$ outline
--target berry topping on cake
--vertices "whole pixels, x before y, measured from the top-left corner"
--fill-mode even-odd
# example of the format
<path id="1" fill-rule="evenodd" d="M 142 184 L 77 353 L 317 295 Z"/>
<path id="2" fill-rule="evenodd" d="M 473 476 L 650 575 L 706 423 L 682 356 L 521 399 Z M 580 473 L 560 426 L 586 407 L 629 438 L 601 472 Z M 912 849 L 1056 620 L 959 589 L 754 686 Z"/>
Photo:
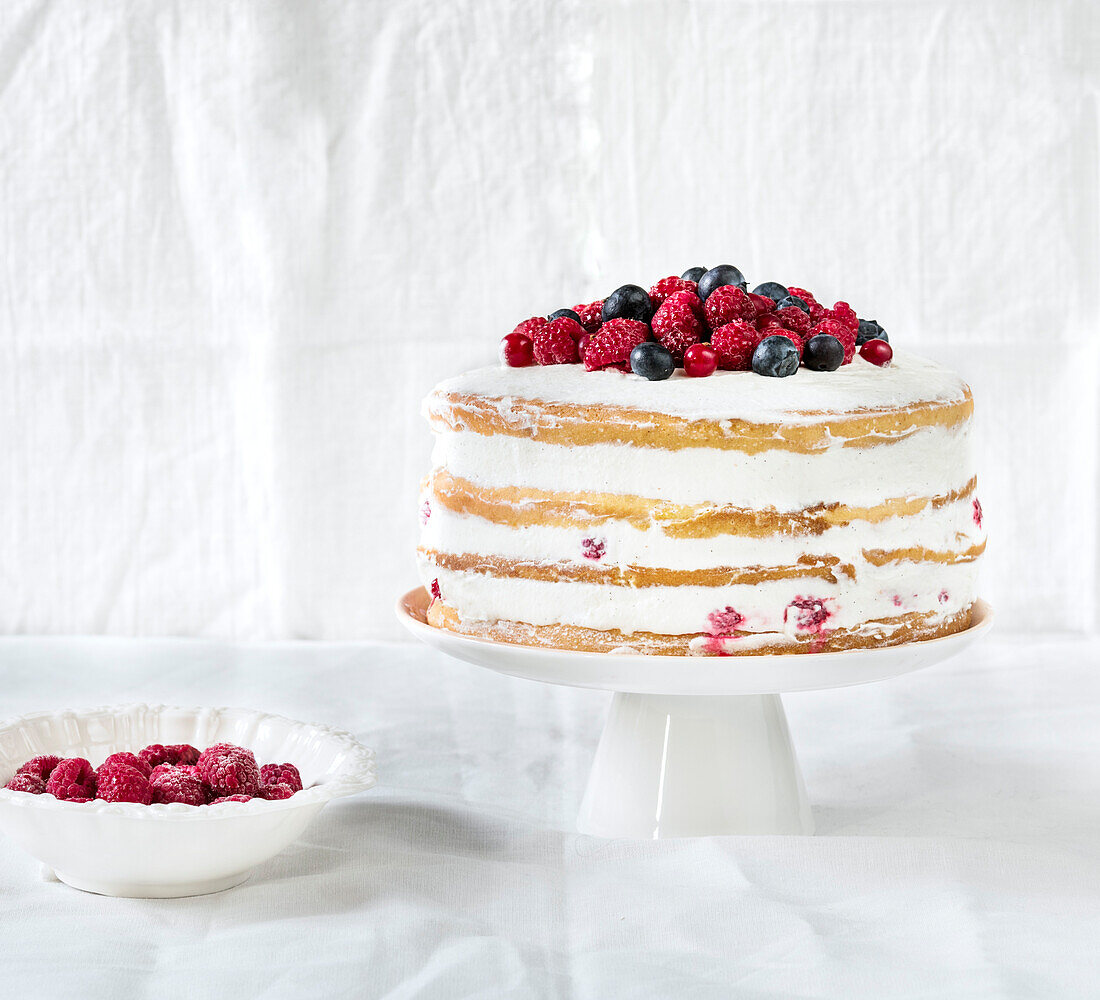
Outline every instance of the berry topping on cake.
<path id="1" fill-rule="evenodd" d="M 206 749 L 200 756 L 198 763 L 199 773 L 215 795 L 227 796 L 239 793 L 254 795 L 259 787 L 259 771 L 254 755 L 251 751 L 241 747 L 223 743 L 214 745 Z"/>
<path id="2" fill-rule="evenodd" d="M 250 801 L 255 796 L 243 793 L 228 795 L 215 798 L 210 802 L 210 805 L 216 805 L 226 803 L 242 803 Z"/>
<path id="3" fill-rule="evenodd" d="M 579 321 L 587 333 L 591 333 L 598 329 L 602 321 L 603 300 L 599 300 L 586 304 L 578 304 L 573 310 L 579 317 Z"/>
<path id="4" fill-rule="evenodd" d="M 741 321 L 734 321 L 713 331 L 710 342 L 717 355 L 717 366 L 723 370 L 742 371 L 750 371 L 753 353 L 761 339 L 760 334 L 752 325 Z"/>
<path id="5" fill-rule="evenodd" d="M 577 343 L 584 335 L 584 330 L 580 323 L 570 318 L 562 317 L 550 321 L 534 332 L 532 337 L 534 361 L 540 365 L 569 364 L 579 361 Z"/>
<path id="6" fill-rule="evenodd" d="M 842 343 L 837 337 L 826 333 L 816 333 L 806 341 L 802 357 L 802 361 L 806 368 L 815 371 L 822 371 L 831 372 L 840 367 L 844 360 L 845 351 Z"/>
<path id="7" fill-rule="evenodd" d="M 795 374 L 799 365 L 799 348 L 790 337 L 782 335 L 770 335 L 761 340 L 753 352 L 751 363 L 753 371 L 760 375 L 772 377 L 785 377 Z"/>
<path id="8" fill-rule="evenodd" d="M 604 300 L 602 310 L 602 319 L 605 324 L 611 319 L 621 319 L 634 320 L 648 323 L 654 313 L 654 307 L 649 295 L 643 288 L 634 284 L 626 284 L 616 289 Z"/>
<path id="9" fill-rule="evenodd" d="M 502 338 L 499 351 L 501 363 L 508 367 L 527 367 L 534 363 L 533 343 L 530 337 L 522 333 L 513 332 Z"/>
<path id="10" fill-rule="evenodd" d="M 864 343 L 859 349 L 860 356 L 865 360 L 879 367 L 886 367 L 891 363 L 893 352 L 891 346 L 884 340 L 872 339 Z"/>
<path id="11" fill-rule="evenodd" d="M 874 320 L 869 320 L 859 319 L 858 324 L 858 329 L 856 342 L 857 346 L 861 346 L 867 341 L 873 339 L 880 339 L 889 342 L 889 338 L 885 330 Z"/>
<path id="12" fill-rule="evenodd" d="M 655 309 L 659 308 L 671 294 L 682 291 L 687 291 L 694 295 L 697 294 L 697 283 L 692 280 L 674 276 L 670 276 L 660 280 L 650 288 L 649 295 Z"/>
<path id="13" fill-rule="evenodd" d="M 629 360 L 633 348 L 649 339 L 650 328 L 647 323 L 630 319 L 618 318 L 605 321 L 597 332 L 589 336 L 585 347 L 584 362 L 587 372 L 612 366 L 623 366 L 629 368 Z"/>
<path id="14" fill-rule="evenodd" d="M 606 551 L 606 542 L 603 538 L 599 539 L 590 537 L 583 539 L 581 545 L 581 551 L 584 558 L 595 561 L 602 559 Z"/>
<path id="15" fill-rule="evenodd" d="M 948 591 L 945 589 L 939 593 L 938 597 L 939 603 L 944 604 L 949 603 L 950 597 Z"/>
<path id="16" fill-rule="evenodd" d="M 574 309 L 562 308 L 552 312 L 547 318 L 548 323 L 560 318 L 567 318 L 572 320 L 578 324 L 581 324 L 581 317 Z"/>
<path id="17" fill-rule="evenodd" d="M 189 765 L 197 763 L 200 753 L 198 749 L 188 744 L 168 745 L 153 744 L 142 749 L 138 755 L 151 769 L 163 764 L 178 765 Z"/>
<path id="18" fill-rule="evenodd" d="M 535 331 L 546 325 L 547 319 L 540 316 L 533 316 L 516 325 L 511 332 L 531 339 Z"/>
<path id="19" fill-rule="evenodd" d="M 670 378 L 677 366 L 670 351 L 660 344 L 652 341 L 648 341 L 638 345 L 631 350 L 630 361 L 631 370 L 637 375 L 650 381 L 660 381 Z"/>
<path id="20" fill-rule="evenodd" d="M 847 302 L 839 301 L 834 304 L 833 308 L 827 311 L 827 317 L 835 320 L 850 330 L 854 337 L 858 333 L 859 325 L 859 321 L 857 315 Z"/>
<path id="21" fill-rule="evenodd" d="M 975 524 L 978 528 L 982 527 L 983 516 L 982 507 L 978 499 L 974 499 L 972 506 L 972 517 Z"/>
<path id="22" fill-rule="evenodd" d="M 96 772 L 85 758 L 71 758 L 61 760 L 52 771 L 46 786 L 46 792 L 61 800 L 89 800 L 96 797 Z"/>
<path id="23" fill-rule="evenodd" d="M 4 786 L 7 790 L 18 791 L 36 795 L 45 793 L 46 788 L 46 781 L 39 775 L 35 773 L 21 773 L 14 775 Z"/>
<path id="24" fill-rule="evenodd" d="M 135 768 L 147 778 L 152 770 L 152 765 L 137 755 L 129 752 L 117 752 L 108 756 L 100 767 L 100 772 L 104 766 L 112 766 L 118 764 L 126 765 Z"/>
<path id="25" fill-rule="evenodd" d="M 767 296 L 749 292 L 748 296 L 754 307 L 755 311 L 758 316 L 773 313 L 777 305 L 774 300 Z"/>
<path id="26" fill-rule="evenodd" d="M 718 361 L 717 352 L 711 344 L 703 343 L 698 343 L 687 348 L 684 354 L 684 370 L 686 375 L 690 377 L 703 377 L 710 376 L 717 369 Z"/>
<path id="27" fill-rule="evenodd" d="M 808 333 L 812 326 L 812 321 L 809 315 L 800 308 L 792 305 L 785 305 L 781 304 L 773 314 L 785 328 L 800 334 Z M 788 299 L 783 302 L 789 302 L 792 300 Z"/>
<path id="28" fill-rule="evenodd" d="M 284 783 L 276 783 L 261 786 L 259 796 L 267 800 L 283 800 L 291 798 L 295 794 L 295 790 L 288 784 Z"/>
<path id="29" fill-rule="evenodd" d="M 744 620 L 744 616 L 729 605 L 724 608 L 713 611 L 708 616 L 708 631 L 711 635 L 716 637 L 733 635 L 740 627 Z"/>
<path id="30" fill-rule="evenodd" d="M 18 770 L 17 774 L 29 774 L 39 777 L 45 782 L 60 761 L 60 757 L 53 755 L 39 755 L 25 762 Z"/>
<path id="31" fill-rule="evenodd" d="M 303 790 L 303 784 L 299 770 L 294 764 L 288 763 L 277 764 L 273 763 L 264 765 L 260 770 L 261 784 L 266 785 L 285 783 L 295 791 Z"/>
<path id="32" fill-rule="evenodd" d="M 153 803 L 178 803 L 195 806 L 205 805 L 207 800 L 206 788 L 200 776 L 191 767 L 181 767 L 170 764 L 161 764 L 154 768 L 149 780 Z"/>
<path id="33" fill-rule="evenodd" d="M 812 320 L 816 322 L 826 317 L 826 310 L 808 290 L 794 286 L 788 286 L 789 295 L 804 302 L 807 310 Z"/>
<path id="34" fill-rule="evenodd" d="M 152 790 L 148 777 L 139 769 L 121 761 L 108 759 L 97 771 L 97 798 L 110 802 L 127 802 L 148 805 L 152 800 Z M 112 756 L 117 758 L 125 755 L 117 754 Z"/>
<path id="35" fill-rule="evenodd" d="M 686 300 L 690 298 L 699 301 L 693 293 L 681 292 L 673 295 L 659 307 L 653 318 L 652 325 L 653 334 L 661 345 L 671 354 L 676 364 L 682 364 L 685 349 L 701 340 L 703 325 L 693 308 Z"/>
<path id="36" fill-rule="evenodd" d="M 823 627 L 831 615 L 826 606 L 826 599 L 798 596 L 785 610 L 785 623 L 793 620 L 798 630 L 818 634 L 823 631 Z"/>
<path id="37" fill-rule="evenodd" d="M 803 299 L 790 293 L 787 297 L 776 303 L 776 307 L 777 311 L 794 308 L 800 309 L 809 317 L 809 306 Z"/>
<path id="38" fill-rule="evenodd" d="M 702 323 L 705 314 L 704 305 L 695 292 L 685 290 L 672 293 L 665 301 L 664 305 L 673 304 L 678 304 L 690 308 Z"/>
<path id="39" fill-rule="evenodd" d="M 697 283 L 708 270 L 702 266 L 696 266 L 687 269 L 681 276 L 683 279 L 690 280 Z"/>
<path id="40" fill-rule="evenodd" d="M 810 332 L 810 336 L 825 335 L 831 336 L 839 340 L 843 347 L 844 357 L 842 364 L 849 364 L 854 359 L 856 348 L 854 335 L 850 329 L 833 319 L 825 319 L 814 325 Z"/>
<path id="41" fill-rule="evenodd" d="M 760 283 L 752 290 L 752 294 L 767 297 L 774 303 L 781 301 L 791 294 L 788 288 L 776 282 L 769 282 Z"/>
<path id="42" fill-rule="evenodd" d="M 441 599 L 441 590 L 438 578 L 434 578 L 431 582 L 430 589 L 431 596 L 435 600 Z"/>
<path id="43" fill-rule="evenodd" d="M 732 265 L 722 264 L 711 268 L 698 279 L 698 295 L 705 302 L 717 288 L 731 285 L 735 285 L 745 289 L 747 284 L 741 271 Z"/>
<path id="44" fill-rule="evenodd" d="M 748 295 L 739 285 L 724 285 L 714 290 L 705 302 L 705 313 L 708 324 L 712 331 L 729 323 L 739 320 L 750 322 L 756 317 L 756 309 Z"/>

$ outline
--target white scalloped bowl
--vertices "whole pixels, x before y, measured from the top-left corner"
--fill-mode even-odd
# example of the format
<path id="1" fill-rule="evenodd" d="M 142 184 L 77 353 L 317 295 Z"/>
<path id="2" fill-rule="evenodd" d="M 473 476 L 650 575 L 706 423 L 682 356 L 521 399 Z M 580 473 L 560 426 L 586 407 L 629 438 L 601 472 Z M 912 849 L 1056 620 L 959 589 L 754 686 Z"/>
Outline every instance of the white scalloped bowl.
<path id="1" fill-rule="evenodd" d="M 227 889 L 245 880 L 253 867 L 269 859 L 294 841 L 329 800 L 366 790 L 375 784 L 374 755 L 347 733 L 260 712 L 229 708 L 182 708 L 139 704 L 28 715 L 0 725 L 0 785 L 5 784 L 24 761 L 39 754 L 87 757 L 95 767 L 114 751 L 136 751 L 149 744 L 189 743 L 201 749 L 219 741 L 231 742 L 252 749 L 260 763 L 291 762 L 298 766 L 306 789 L 285 800 L 261 800 L 196 807 L 181 804 L 75 803 L 0 788 L 0 829 L 22 848 L 54 870 L 58 878 L 75 888 L 111 896 L 168 897 L 196 895 Z"/>

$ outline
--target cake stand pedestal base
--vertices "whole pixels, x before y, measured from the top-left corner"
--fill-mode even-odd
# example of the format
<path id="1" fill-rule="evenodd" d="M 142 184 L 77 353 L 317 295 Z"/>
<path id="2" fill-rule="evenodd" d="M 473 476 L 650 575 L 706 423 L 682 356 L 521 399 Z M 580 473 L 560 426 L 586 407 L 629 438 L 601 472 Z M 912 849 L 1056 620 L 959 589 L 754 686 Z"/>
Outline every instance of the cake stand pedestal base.
<path id="1" fill-rule="evenodd" d="M 812 815 L 780 698 L 777 694 L 707 697 L 614 693 L 606 726 L 601 737 L 577 823 L 579 832 L 601 836 L 641 839 L 718 834 L 812 834 Z"/>
<path id="2" fill-rule="evenodd" d="M 578 819 L 580 832 L 602 836 L 642 839 L 719 834 L 812 834 L 812 817 L 779 694 L 841 687 L 878 681 L 919 669 L 958 653 L 991 627 L 994 615 L 985 601 L 976 601 L 969 629 L 940 638 L 885 647 L 807 654 L 767 654 L 726 657 L 648 656 L 636 653 L 594 653 L 502 643 L 463 635 L 427 624 L 428 593 L 418 587 L 397 600 L 396 617 L 416 637 L 451 656 L 508 675 L 541 682 L 611 691 L 614 695 Z"/>

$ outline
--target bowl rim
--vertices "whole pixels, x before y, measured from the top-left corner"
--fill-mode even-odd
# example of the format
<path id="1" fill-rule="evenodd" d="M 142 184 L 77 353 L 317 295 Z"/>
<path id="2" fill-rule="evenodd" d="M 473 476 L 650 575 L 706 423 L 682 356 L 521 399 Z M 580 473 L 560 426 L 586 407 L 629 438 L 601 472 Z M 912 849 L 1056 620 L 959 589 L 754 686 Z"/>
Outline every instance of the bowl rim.
<path id="1" fill-rule="evenodd" d="M 284 715 L 233 706 L 179 706 L 160 703 L 132 702 L 121 704 L 30 713 L 0 721 L 0 733 L 44 720 L 85 718 L 99 714 L 119 715 L 136 711 L 189 713 L 209 715 L 213 713 L 235 713 L 254 717 L 256 722 L 271 721 L 302 727 L 339 744 L 347 755 L 339 770 L 331 779 L 298 792 L 288 799 L 268 800 L 256 797 L 246 802 L 199 806 L 177 803 L 160 803 L 148 805 L 137 803 L 115 803 L 97 799 L 82 803 L 59 800 L 49 793 L 29 794 L 0 787 L 0 806 L 67 811 L 72 815 L 108 815 L 144 820 L 182 820 L 190 822 L 212 819 L 228 819 L 307 807 L 367 790 L 376 784 L 377 775 L 374 751 L 361 744 L 351 733 L 335 727 L 293 719 Z"/>

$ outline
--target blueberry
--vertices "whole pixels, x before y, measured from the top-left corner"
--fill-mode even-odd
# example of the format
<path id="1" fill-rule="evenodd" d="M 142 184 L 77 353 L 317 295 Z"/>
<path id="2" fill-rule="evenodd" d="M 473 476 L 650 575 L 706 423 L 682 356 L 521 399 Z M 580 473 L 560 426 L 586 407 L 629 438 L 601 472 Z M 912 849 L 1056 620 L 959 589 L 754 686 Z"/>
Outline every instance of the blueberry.
<path id="1" fill-rule="evenodd" d="M 765 282 L 753 288 L 753 293 L 771 298 L 775 302 L 779 302 L 788 297 L 790 293 L 786 287 L 776 282 Z"/>
<path id="2" fill-rule="evenodd" d="M 602 311 L 602 321 L 618 318 L 625 318 L 649 323 L 654 311 L 653 304 L 647 292 L 638 285 L 628 284 L 619 287 L 604 300 Z"/>
<path id="3" fill-rule="evenodd" d="M 581 318 L 574 310 L 567 308 L 563 308 L 555 311 L 547 317 L 548 321 L 552 321 L 558 318 L 569 318 L 581 324 Z"/>
<path id="4" fill-rule="evenodd" d="M 765 337 L 757 346 L 752 356 L 752 370 L 758 374 L 773 377 L 785 377 L 795 374 L 799 365 L 799 358 L 797 349 L 789 337 L 779 335 Z"/>
<path id="5" fill-rule="evenodd" d="M 797 296 L 788 295 L 777 302 L 776 309 L 795 307 L 799 308 L 809 315 L 809 308 L 806 302 Z"/>
<path id="6" fill-rule="evenodd" d="M 856 343 L 859 347 L 868 340 L 875 339 L 880 339 L 888 343 L 890 342 L 887 334 L 877 322 L 876 320 L 868 320 L 860 319 L 859 324 Z"/>
<path id="7" fill-rule="evenodd" d="M 716 288 L 727 285 L 736 285 L 745 290 L 747 284 L 742 272 L 732 265 L 724 264 L 713 267 L 705 272 L 698 280 L 698 295 L 704 302 Z"/>
<path id="8" fill-rule="evenodd" d="M 632 371 L 636 374 L 650 381 L 658 381 L 668 379 L 676 367 L 671 353 L 659 343 L 648 341 L 640 344 L 633 348 L 630 355 L 630 363 Z"/>
<path id="9" fill-rule="evenodd" d="M 707 270 L 705 267 L 699 266 L 691 267 L 680 276 L 684 279 L 690 280 L 698 282 Z"/>
<path id="10" fill-rule="evenodd" d="M 844 355 L 844 347 L 838 338 L 828 334 L 819 334 L 810 338 L 805 344 L 802 361 L 807 368 L 814 371 L 835 371 L 843 363 Z"/>

